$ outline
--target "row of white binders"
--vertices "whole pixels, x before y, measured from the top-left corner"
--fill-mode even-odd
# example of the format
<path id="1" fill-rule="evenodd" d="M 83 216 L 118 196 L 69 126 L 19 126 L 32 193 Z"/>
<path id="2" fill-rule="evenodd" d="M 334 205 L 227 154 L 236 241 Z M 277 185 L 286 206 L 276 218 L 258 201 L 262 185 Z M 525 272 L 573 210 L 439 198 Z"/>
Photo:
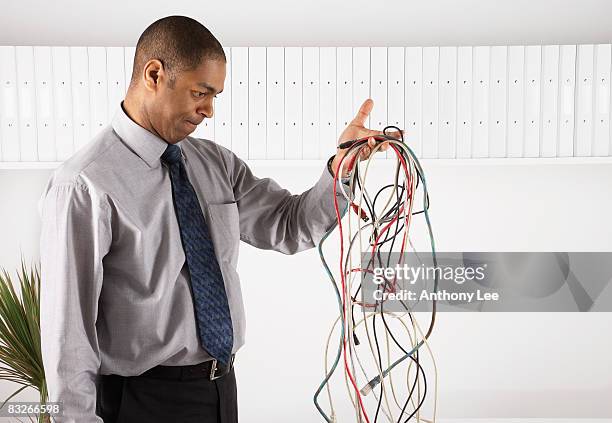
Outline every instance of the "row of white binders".
<path id="1" fill-rule="evenodd" d="M 612 156 L 610 124 L 611 76 L 611 44 L 590 45 L 418 47 L 227 47 L 225 51 L 228 62 L 224 91 L 215 101 L 214 116 L 200 124 L 193 136 L 212 140 L 231 149 L 244 159 L 322 159 L 333 153 L 340 133 L 352 119 L 365 99 L 373 98 L 374 106 L 366 126 L 381 130 L 389 124 L 405 129 L 405 141 L 422 158 L 546 157 Z M 125 95 L 132 74 L 134 47 L 74 47 L 0 46 L 0 161 L 9 162 L 63 161 L 88 142 L 111 120 Z"/>

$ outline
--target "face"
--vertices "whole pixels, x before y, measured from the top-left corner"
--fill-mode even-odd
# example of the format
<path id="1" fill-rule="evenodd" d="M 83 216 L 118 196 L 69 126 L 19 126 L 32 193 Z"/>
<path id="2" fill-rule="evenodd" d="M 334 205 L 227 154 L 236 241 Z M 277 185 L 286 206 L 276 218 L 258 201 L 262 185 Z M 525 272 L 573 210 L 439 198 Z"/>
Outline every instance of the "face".
<path id="1" fill-rule="evenodd" d="M 223 91 L 226 72 L 226 63 L 222 60 L 213 60 L 209 59 L 204 61 L 195 69 L 176 73 L 173 85 L 169 79 L 169 75 L 158 60 L 151 60 L 145 65 L 144 70 L 146 94 L 144 104 L 146 114 L 152 129 L 162 138 L 170 143 L 176 143 L 192 133 L 204 119 L 213 117 L 214 103 L 215 97 Z"/>

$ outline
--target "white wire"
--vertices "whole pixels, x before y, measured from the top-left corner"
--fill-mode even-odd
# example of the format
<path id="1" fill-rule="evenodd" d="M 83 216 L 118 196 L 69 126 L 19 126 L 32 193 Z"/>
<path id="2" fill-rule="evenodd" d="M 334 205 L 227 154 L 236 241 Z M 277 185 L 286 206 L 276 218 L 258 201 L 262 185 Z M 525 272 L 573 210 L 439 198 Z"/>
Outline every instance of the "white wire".
<path id="1" fill-rule="evenodd" d="M 349 272 L 345 277 L 345 286 L 343 294 L 345 299 L 344 314 L 337 317 L 330 331 L 325 351 L 325 371 L 326 377 L 330 376 L 328 365 L 328 358 L 329 346 L 334 329 L 342 317 L 344 321 L 345 332 L 346 352 L 350 362 L 353 378 L 357 385 L 357 373 L 355 369 L 355 359 L 366 380 L 370 379 L 357 352 L 354 342 L 354 330 L 362 323 L 378 314 L 383 314 L 382 310 L 368 314 L 365 307 L 362 307 L 362 319 L 353 326 L 353 302 L 351 294 L 354 282 L 357 277 L 357 273 L 350 270 L 354 268 L 352 262 L 352 241 L 347 254 L 347 260 Z M 410 187 L 403 172 L 405 193 L 411 193 L 412 199 L 405 195 L 403 204 L 404 230 L 403 243 L 407 242 L 414 249 L 408 233 L 411 221 L 417 175 L 416 168 L 410 155 L 407 155 L 408 159 L 406 166 L 410 176 Z M 401 411 L 402 407 L 397 399 L 390 371 L 388 382 L 383 376 L 383 372 L 378 362 L 367 324 L 364 324 L 369 347 L 381 382 L 381 392 L 385 401 L 380 405 L 384 415 L 391 422 L 395 421 L 388 400 L 386 383 L 389 383 L 395 404 Z M 359 222 L 364 196 L 373 204 L 365 187 L 365 183 L 370 163 L 381 144 L 377 144 L 373 149 L 366 163 L 365 171 L 358 174 L 361 186 L 359 201 L 357 208 L 357 235 L 359 247 L 360 258 L 363 257 L 362 233 L 362 226 Z M 343 364 L 345 383 L 350 400 L 355 410 L 357 421 L 362 422 L 364 417 L 357 397 L 359 393 L 349 382 L 348 372 Z M 437 368 L 428 342 L 424 337 L 416 319 L 413 315 L 412 322 L 413 328 L 417 327 L 434 363 L 435 375 L 434 423 L 437 400 Z M 414 340 L 402 317 L 409 313 L 404 313 L 399 316 L 389 312 L 384 312 L 401 322 L 408 334 L 413 347 L 417 346 L 416 329 Z M 379 216 L 384 216 L 398 189 L 398 183 L 395 184 Z M 326 387 L 332 416 L 335 422 L 336 417 L 329 380 Z M 349 212 L 347 236 L 350 242 L 353 224 L 353 215 Z M 350 204 L 353 200 L 347 193 L 343 184 L 339 184 L 341 193 Z M 371 223 L 372 230 L 380 233 L 382 223 L 377 220 Z M 385 330 L 385 335 L 387 342 L 387 366 L 390 366 L 389 334 Z M 410 360 L 407 370 L 407 385 L 410 390 L 410 370 L 414 361 Z M 416 398 L 420 398 L 420 383 L 419 368 L 416 373 L 419 394 Z M 342 174 L 347 156 L 341 160 L 339 173 Z M 349 192 L 354 193 L 354 179 L 350 179 Z M 405 148 L 402 144 L 390 139 L 389 143 L 396 145 L 400 148 Z M 398 158 L 396 172 L 399 172 L 401 164 Z M 417 421 L 420 421 L 420 409 L 417 413 Z M 374 397 L 378 403 L 379 398 L 374 391 Z M 344 269 L 344 258 L 341 258 L 342 269 Z M 411 395 L 411 400 L 414 408 L 414 399 Z M 357 159 L 355 166 L 360 165 Z M 355 154 L 360 155 L 360 149 Z"/>

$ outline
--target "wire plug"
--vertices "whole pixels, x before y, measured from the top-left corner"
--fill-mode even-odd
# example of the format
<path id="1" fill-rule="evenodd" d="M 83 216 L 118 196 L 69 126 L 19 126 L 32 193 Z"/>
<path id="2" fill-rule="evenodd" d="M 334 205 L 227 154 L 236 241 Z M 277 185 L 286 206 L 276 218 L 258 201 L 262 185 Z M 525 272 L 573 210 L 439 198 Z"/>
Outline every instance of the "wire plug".
<path id="1" fill-rule="evenodd" d="M 379 384 L 380 382 L 380 376 L 377 376 L 365 385 L 360 391 L 361 394 L 365 396 L 369 394 L 375 386 Z"/>
<path id="2" fill-rule="evenodd" d="M 363 208 L 360 210 L 358 206 L 354 203 L 351 203 L 352 208 L 353 210 L 364 222 L 368 222 L 369 220 L 369 218 Z"/>

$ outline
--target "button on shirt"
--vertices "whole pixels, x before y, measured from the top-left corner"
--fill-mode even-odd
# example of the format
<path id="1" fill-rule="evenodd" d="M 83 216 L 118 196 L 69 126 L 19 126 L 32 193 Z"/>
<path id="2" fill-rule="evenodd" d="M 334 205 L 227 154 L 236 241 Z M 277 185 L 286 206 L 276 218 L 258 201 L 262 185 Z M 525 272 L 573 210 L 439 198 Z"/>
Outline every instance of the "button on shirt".
<path id="1" fill-rule="evenodd" d="M 168 144 L 133 121 L 125 112 L 122 103 L 109 126 L 59 167 L 50 178 L 39 201 L 42 224 L 40 243 L 41 267 L 41 338 L 43 361 L 50 401 L 63 401 L 63 416 L 57 422 L 103 422 L 95 414 L 97 374 L 138 375 L 157 365 L 191 365 L 211 359 L 199 342 L 188 271 L 173 203 L 169 169 L 159 160 Z M 272 249 L 289 255 L 314 247 L 337 220 L 333 202 L 333 178 L 325 168 L 313 187 L 298 195 L 292 194 L 272 179 L 255 177 L 246 163 L 229 150 L 209 140 L 187 137 L 179 142 L 189 179 L 195 190 L 210 231 L 223 276 L 232 319 L 234 340 L 232 351 L 236 352 L 245 342 L 245 318 L 239 276 L 236 270 L 240 240 L 261 249 Z M 348 204 L 339 190 L 337 196 L 341 212 Z"/>

